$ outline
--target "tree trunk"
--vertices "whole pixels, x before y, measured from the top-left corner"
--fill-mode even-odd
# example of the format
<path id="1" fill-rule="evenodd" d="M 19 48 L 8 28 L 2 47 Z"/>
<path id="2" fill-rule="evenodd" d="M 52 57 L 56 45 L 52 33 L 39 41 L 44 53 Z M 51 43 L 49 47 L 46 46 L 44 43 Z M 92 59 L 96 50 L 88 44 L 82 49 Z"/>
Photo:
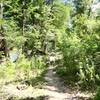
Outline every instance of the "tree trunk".
<path id="1" fill-rule="evenodd" d="M 24 9 L 25 5 L 25 0 L 22 2 L 22 36 L 24 36 L 25 32 L 25 20 L 26 22 L 25 17 L 25 7 Z M 22 53 L 24 53 L 25 49 L 24 51 L 25 47 L 24 49 L 25 44 L 25 42 L 22 46 Z"/>
<path id="2" fill-rule="evenodd" d="M 6 40 L 4 36 L 4 31 L 2 23 L 0 23 L 0 51 L 4 52 L 4 55 L 7 56 L 7 47 Z M 0 20 L 3 20 L 3 2 L 1 0 L 0 5 Z"/>
<path id="3" fill-rule="evenodd" d="M 1 0 L 0 5 L 0 20 L 3 20 L 3 2 Z M 2 26 L 2 22 L 0 25 L 0 30 L 1 32 L 3 27 Z"/>
<path id="4" fill-rule="evenodd" d="M 24 35 L 25 29 L 25 9 L 24 8 L 25 4 L 25 0 L 23 2 L 22 13 L 23 17 L 22 15 L 22 35 Z"/>

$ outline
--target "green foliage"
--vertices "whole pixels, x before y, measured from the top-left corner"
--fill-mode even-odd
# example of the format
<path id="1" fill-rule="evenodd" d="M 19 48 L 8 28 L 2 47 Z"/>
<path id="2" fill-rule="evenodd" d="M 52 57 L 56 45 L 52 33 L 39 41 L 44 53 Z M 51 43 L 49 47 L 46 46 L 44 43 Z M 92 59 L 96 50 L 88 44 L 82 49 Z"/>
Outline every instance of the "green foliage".
<path id="1" fill-rule="evenodd" d="M 1 77 L 0 82 L 11 81 L 13 78 L 14 80 L 15 70 L 15 65 L 9 61 L 6 62 L 1 64 L 0 67 L 1 71 L 0 69 L 0 79 Z M 9 80 L 8 81 L 8 79 L 9 79 Z"/>
<path id="2" fill-rule="evenodd" d="M 0 51 L 0 58 L 2 58 L 4 53 L 3 51 Z"/>
<path id="3" fill-rule="evenodd" d="M 45 65 L 45 63 L 43 59 L 44 58 L 39 58 L 33 57 L 32 59 L 33 63 L 32 63 L 34 67 L 34 68 L 41 69 L 42 70 Z"/>
<path id="4" fill-rule="evenodd" d="M 0 67 L 0 81 L 3 82 L 1 81 L 7 82 L 20 80 L 29 79 L 33 77 L 37 77 L 39 75 L 45 70 L 45 66 L 44 62 L 38 59 L 33 58 L 30 60 L 26 58 L 25 57 L 24 55 L 20 55 L 20 56 L 17 62 L 14 63 L 10 61 L 7 61 L 1 64 Z M 33 60 L 34 59 L 36 60 Z"/>
<path id="5" fill-rule="evenodd" d="M 98 88 L 98 89 L 95 96 L 93 100 L 100 100 L 100 88 Z"/>
<path id="6" fill-rule="evenodd" d="M 58 45 L 60 50 L 58 51 L 61 51 L 63 56 L 63 61 L 62 59 L 63 66 L 62 64 L 61 68 L 58 68 L 58 73 L 63 76 L 72 77 L 69 79 L 73 80 L 75 79 L 77 83 L 85 86 L 89 86 L 96 83 L 97 79 L 99 82 L 100 78 L 100 74 L 98 70 L 100 65 L 99 64 L 99 55 L 98 53 L 100 49 L 98 48 L 100 48 L 99 44 L 100 40 L 99 41 L 100 35 L 98 31 L 99 27 L 98 19 L 91 17 L 93 16 L 91 10 L 91 6 L 93 2 L 92 0 L 74 0 L 73 2 L 74 6 L 73 4 L 74 7 L 71 12 L 70 19 L 69 18 L 71 26 L 70 27 L 68 26 L 65 33 L 64 30 L 60 37 L 59 45 Z M 68 22 L 67 24 L 69 24 Z"/>
<path id="7" fill-rule="evenodd" d="M 62 64 L 58 73 L 62 75 L 71 76 L 73 80 L 74 76 L 79 84 L 87 85 L 93 83 L 94 83 L 98 80 L 100 80 L 100 67 L 99 69 L 100 63 L 100 27 L 99 12 L 97 18 L 91 13 L 93 13 L 91 7 L 93 3 L 93 0 L 74 0 L 72 1 L 73 7 L 71 8 L 69 4 L 64 4 L 60 2 L 58 1 L 60 0 L 51 0 L 47 5 L 46 1 L 42 0 L 2 0 L 3 7 L 1 8 L 2 12 L 3 18 L 0 18 L 0 26 L 4 27 L 3 28 L 2 31 L 0 28 L 0 34 L 1 32 L 4 36 L 3 38 L 5 39 L 8 50 L 8 55 L 9 53 L 9 48 L 15 47 L 22 51 L 21 53 L 23 53 L 29 56 L 23 56 L 25 55 L 21 54 L 17 62 L 13 63 L 8 60 L 7 62 L 3 62 L 1 65 L 0 76 L 2 79 L 5 77 L 12 80 L 15 78 L 19 79 L 23 79 L 37 76 L 45 70 L 46 66 L 46 57 L 48 53 L 52 51 L 52 49 L 55 51 L 59 49 L 59 50 L 62 54 L 63 58 L 61 64 Z M 0 51 L 0 59 L 2 56 L 2 51 Z M 28 55 L 28 52 L 30 52 L 30 55 Z M 38 53 L 36 52 L 40 53 L 42 54 L 36 54 Z"/>
<path id="8" fill-rule="evenodd" d="M 73 76 L 77 76 L 77 81 L 79 81 L 79 84 L 83 84 L 87 85 L 88 83 L 90 84 L 95 83 L 96 80 L 100 80 L 99 79 L 100 74 L 97 71 L 98 69 L 95 63 L 98 61 L 93 59 L 97 56 L 94 57 L 95 53 L 98 52 L 99 47 L 99 43 L 98 38 L 100 37 L 96 34 L 89 35 L 85 34 L 83 38 L 80 38 L 80 36 L 74 33 L 69 34 L 71 35 L 64 34 L 64 36 L 62 36 L 62 41 L 60 45 L 60 49 L 61 49 L 63 56 L 63 58 L 64 74 L 66 69 L 66 74 L 75 77 Z M 98 75 L 98 79 L 97 77 Z"/>

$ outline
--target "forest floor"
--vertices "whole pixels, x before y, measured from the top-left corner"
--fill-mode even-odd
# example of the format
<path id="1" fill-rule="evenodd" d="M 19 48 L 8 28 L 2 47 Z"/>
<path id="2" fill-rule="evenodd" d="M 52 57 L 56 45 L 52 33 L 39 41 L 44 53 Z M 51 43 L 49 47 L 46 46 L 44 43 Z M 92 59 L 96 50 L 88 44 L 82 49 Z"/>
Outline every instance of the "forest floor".
<path id="1" fill-rule="evenodd" d="M 6 85 L 2 87 L 2 93 L 1 91 L 2 96 L 0 96 L 0 100 L 91 100 L 88 98 L 91 98 L 92 94 L 92 93 L 83 92 L 77 91 L 73 91 L 66 86 L 65 86 L 63 82 L 56 73 L 55 70 L 56 67 L 55 67 L 51 65 L 51 66 L 48 67 L 46 72 L 43 78 L 44 78 L 45 82 L 46 83 L 41 85 L 43 86 L 41 88 L 35 87 L 35 88 L 30 85 L 31 86 L 28 86 L 24 84 L 20 85 L 22 84 L 12 84 Z"/>

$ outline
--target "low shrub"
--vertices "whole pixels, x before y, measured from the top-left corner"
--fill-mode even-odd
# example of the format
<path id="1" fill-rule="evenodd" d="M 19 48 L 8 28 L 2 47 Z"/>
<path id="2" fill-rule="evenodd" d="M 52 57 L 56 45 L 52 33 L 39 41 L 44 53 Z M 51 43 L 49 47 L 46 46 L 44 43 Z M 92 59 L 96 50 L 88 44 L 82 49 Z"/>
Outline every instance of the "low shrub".
<path id="1" fill-rule="evenodd" d="M 93 100 L 100 100 L 100 88 L 98 88 L 97 92 Z"/>
<path id="2" fill-rule="evenodd" d="M 66 74 L 66 77 L 70 76 L 74 76 L 73 77 L 72 81 L 75 78 L 78 78 L 74 80 L 78 80 L 77 81 L 80 85 L 82 84 L 86 86 L 87 85 L 88 85 L 96 83 L 96 80 L 100 80 L 99 75 L 100 77 L 100 75 L 97 70 L 98 70 L 98 67 L 96 65 L 97 60 L 93 60 L 97 57 L 94 56 L 97 51 L 98 53 L 98 47 L 99 49 L 98 42 L 100 41 L 96 41 L 96 39 L 94 35 L 86 36 L 88 37 L 84 36 L 83 38 L 80 38 L 77 34 L 73 33 L 73 34 L 64 36 L 62 39 L 62 42 L 61 42 L 59 47 L 62 52 L 63 56 L 63 66 L 57 70 L 60 70 L 60 74 L 63 75 L 63 73 Z M 75 77 L 76 75 L 78 77 Z M 95 38 L 95 43 L 94 41 Z"/>
<path id="3" fill-rule="evenodd" d="M 0 81 L 3 82 L 7 82 L 20 80 L 29 79 L 33 77 L 33 78 L 36 77 L 40 74 L 45 70 L 45 64 L 42 59 L 37 58 L 33 57 L 31 59 L 25 58 L 25 56 L 21 54 L 19 58 L 16 62 L 13 62 L 9 60 L 5 62 L 4 61 L 1 65 L 0 63 Z"/>

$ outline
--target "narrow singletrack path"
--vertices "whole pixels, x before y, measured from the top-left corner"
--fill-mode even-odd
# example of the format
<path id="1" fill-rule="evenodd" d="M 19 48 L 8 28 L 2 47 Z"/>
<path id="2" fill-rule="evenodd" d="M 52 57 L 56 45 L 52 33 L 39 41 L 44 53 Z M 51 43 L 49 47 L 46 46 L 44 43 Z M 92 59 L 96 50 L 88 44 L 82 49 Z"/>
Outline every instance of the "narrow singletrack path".
<path id="1" fill-rule="evenodd" d="M 45 77 L 44 77 L 47 83 L 43 88 L 47 91 L 45 93 L 48 97 L 45 99 L 48 100 L 71 100 L 71 99 L 73 96 L 67 92 L 66 93 L 67 88 L 63 85 L 63 83 L 58 76 L 57 77 L 55 70 L 54 72 L 55 67 L 53 66 L 49 66 L 51 67 L 48 67 L 47 73 L 45 75 Z"/>
<path id="2" fill-rule="evenodd" d="M 5 92 L 9 98 L 10 95 L 11 97 L 26 98 L 24 99 L 19 99 L 22 100 L 90 100 L 88 99 L 92 96 L 91 92 L 90 94 L 86 93 L 83 93 L 79 91 L 73 91 L 66 86 L 64 84 L 62 80 L 56 73 L 56 66 L 53 65 L 55 64 L 49 64 L 49 68 L 48 66 L 47 71 L 44 75 L 45 84 L 43 84 L 42 88 L 35 88 L 31 86 L 28 87 L 22 90 L 18 90 L 16 87 L 16 85 L 10 84 L 6 86 L 4 86 L 3 90 L 5 90 Z M 39 97 L 44 97 L 41 99 L 36 99 Z M 25 99 L 27 98 L 34 98 L 32 99 Z M 5 99 L 0 99 L 0 100 L 4 100 Z M 13 99 L 8 99 L 11 100 Z"/>
<path id="3" fill-rule="evenodd" d="M 51 65 L 48 67 L 47 73 L 45 75 L 45 77 L 44 77 L 47 83 L 47 84 L 43 86 L 44 91 L 45 93 L 44 94 L 48 96 L 44 99 L 47 100 L 88 100 L 88 99 L 91 95 L 90 94 L 86 94 L 73 91 L 73 92 L 65 86 L 64 85 L 63 81 L 59 78 L 55 71 L 55 68 L 57 68 Z"/>

